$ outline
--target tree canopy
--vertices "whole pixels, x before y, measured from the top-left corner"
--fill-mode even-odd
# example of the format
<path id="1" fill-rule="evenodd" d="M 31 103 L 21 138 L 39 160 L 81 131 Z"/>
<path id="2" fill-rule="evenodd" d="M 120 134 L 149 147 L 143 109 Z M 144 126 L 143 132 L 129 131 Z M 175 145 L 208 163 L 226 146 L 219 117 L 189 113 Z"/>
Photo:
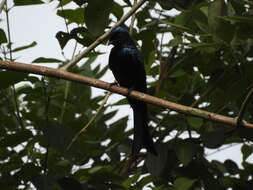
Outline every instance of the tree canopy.
<path id="1" fill-rule="evenodd" d="M 57 0 L 53 0 L 58 2 L 57 15 L 65 21 L 67 30 L 53 33 L 63 51 L 70 40 L 82 46 L 84 51 L 79 53 L 73 48 L 73 60 L 61 60 L 55 57 L 40 56 L 27 66 L 27 72 L 15 72 L 3 66 L 4 61 L 15 62 L 15 53 L 37 46 L 36 42 L 18 47 L 11 41 L 9 13 L 13 10 L 3 0 L 0 4 L 0 14 L 6 14 L 6 19 L 0 21 L 8 26 L 6 30 L 0 28 L 0 179 L 0 188 L 5 189 L 61 189 L 65 190 L 126 189 L 136 190 L 143 189 L 166 190 L 222 190 L 226 189 L 239 190 L 253 189 L 252 173 L 253 169 L 252 157 L 253 147 L 253 129 L 244 125 L 253 123 L 253 105 L 251 99 L 253 91 L 253 2 L 248 0 L 170 0 Z M 99 80 L 108 73 L 108 67 L 94 63 L 104 52 L 94 48 L 105 44 L 111 28 L 123 23 L 129 27 L 131 35 L 141 52 L 143 57 L 148 80 L 148 93 L 153 96 L 185 106 L 191 111 L 181 112 L 155 105 L 149 105 L 149 128 L 155 140 L 158 153 L 157 158 L 143 151 L 135 158 L 130 158 L 133 128 L 128 116 L 117 116 L 118 111 L 127 103 L 125 98 L 109 102 L 110 92 L 94 96 L 91 86 L 71 81 L 48 76 L 46 70 L 40 69 L 45 76 L 34 75 L 29 66 L 55 63 L 58 71 L 69 72 Z M 240 164 L 231 159 L 223 161 L 208 159 L 207 149 L 222 151 L 220 147 L 229 147 L 237 144 L 241 145 L 241 154 L 242 160 Z M 13 6 L 38 6 L 46 2 L 39 0 L 13 0 Z M 215 120 L 209 113 L 217 114 L 234 118 L 234 126 L 228 123 Z M 205 116 L 190 109 L 195 108 L 207 111 Z"/>

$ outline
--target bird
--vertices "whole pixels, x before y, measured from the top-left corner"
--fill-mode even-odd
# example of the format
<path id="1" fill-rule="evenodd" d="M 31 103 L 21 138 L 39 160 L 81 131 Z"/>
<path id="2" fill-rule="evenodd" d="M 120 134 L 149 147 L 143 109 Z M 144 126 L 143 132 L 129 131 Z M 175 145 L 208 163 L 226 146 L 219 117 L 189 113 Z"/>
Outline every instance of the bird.
<path id="1" fill-rule="evenodd" d="M 112 30 L 109 36 L 108 44 L 114 45 L 110 52 L 109 59 L 109 67 L 113 74 L 118 84 L 121 86 L 129 89 L 129 95 L 132 90 L 139 91 L 145 93 L 147 92 L 146 74 L 143 62 L 141 56 L 140 52 L 136 46 L 128 31 L 127 27 L 123 26 L 118 26 Z M 134 132 L 132 148 L 132 155 L 136 157 L 142 148 L 146 148 L 148 152 L 156 156 L 157 154 L 152 137 L 151 136 L 148 129 L 148 111 L 146 103 L 132 98 L 127 95 L 127 99 L 133 111 L 133 118 Z"/>

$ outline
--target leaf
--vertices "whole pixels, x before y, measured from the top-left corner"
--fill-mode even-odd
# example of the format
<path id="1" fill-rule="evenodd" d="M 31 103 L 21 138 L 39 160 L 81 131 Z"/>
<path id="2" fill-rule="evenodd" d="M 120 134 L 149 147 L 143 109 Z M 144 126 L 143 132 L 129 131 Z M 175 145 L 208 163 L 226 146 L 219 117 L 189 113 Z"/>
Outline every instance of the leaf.
<path id="1" fill-rule="evenodd" d="M 90 33 L 94 34 L 95 36 L 99 35 L 103 33 L 105 28 L 108 24 L 109 20 L 109 14 L 110 14 L 113 3 L 113 1 L 111 0 L 105 0 L 103 1 L 103 5 L 101 7 L 101 0 L 88 0 L 88 5 L 85 11 L 85 22 L 88 29 Z"/>
<path id="2" fill-rule="evenodd" d="M 43 4 L 44 2 L 40 0 L 14 0 L 14 4 L 17 6 L 30 5 Z"/>
<path id="3" fill-rule="evenodd" d="M 77 27 L 79 28 L 74 28 L 70 33 L 70 37 L 74 39 L 79 43 L 85 46 L 89 46 L 95 39 L 93 35 L 84 27 Z"/>
<path id="4" fill-rule="evenodd" d="M 29 138 L 33 137 L 32 132 L 28 130 L 23 130 L 25 131 L 20 131 L 14 134 L 9 135 L 5 136 L 2 140 L 1 138 L 0 145 L 5 147 L 7 146 L 12 147 L 14 147 L 22 143 L 27 141 Z"/>
<path id="5" fill-rule="evenodd" d="M 56 37 L 62 49 L 63 49 L 68 42 L 69 40 L 74 39 L 79 43 L 83 45 L 84 46 L 89 46 L 95 39 L 95 37 L 84 27 L 76 27 L 78 28 L 74 28 L 70 33 L 63 32 L 61 31 L 56 34 Z"/>
<path id="6" fill-rule="evenodd" d="M 233 161 L 229 159 L 225 161 L 224 164 L 227 170 L 231 175 L 235 175 L 239 173 L 239 169 L 236 163 Z"/>
<path id="7" fill-rule="evenodd" d="M 15 176 L 27 182 L 31 180 L 34 176 L 36 176 L 40 173 L 41 169 L 39 166 L 36 166 L 32 163 L 28 163 L 24 165 L 23 165 L 21 169 L 15 174 Z"/>
<path id="8" fill-rule="evenodd" d="M 37 44 L 34 40 L 33 42 L 27 45 L 16 48 L 12 50 L 12 53 L 15 52 L 21 51 L 26 49 L 31 48 L 37 45 Z"/>
<path id="9" fill-rule="evenodd" d="M 5 43 L 7 43 L 7 38 L 5 33 L 4 30 L 3 31 L 0 27 L 0 44 Z"/>
<path id="10" fill-rule="evenodd" d="M 200 129 L 200 128 L 203 124 L 203 119 L 201 118 L 193 117 L 189 116 L 188 118 L 187 116 L 187 121 L 189 125 L 193 128 L 197 130 Z"/>
<path id="11" fill-rule="evenodd" d="M 226 42 L 230 42 L 233 38 L 235 32 L 235 28 L 231 23 L 221 19 L 221 17 L 225 15 L 226 13 L 226 6 L 224 0 L 216 0 L 212 2 L 211 1 L 208 12 L 208 17 L 209 29 L 212 34 L 213 34 L 213 38 L 215 41 L 219 41 L 221 40 Z"/>
<path id="12" fill-rule="evenodd" d="M 69 9 L 59 10 L 57 11 L 57 15 L 58 15 L 66 19 L 68 24 L 74 23 L 79 24 L 83 24 L 84 22 L 84 9 L 82 8 L 79 8 L 75 9 Z"/>
<path id="13" fill-rule="evenodd" d="M 194 184 L 195 180 L 187 179 L 189 178 L 179 177 L 181 178 L 177 178 L 174 182 L 174 185 L 173 185 L 175 189 L 176 190 L 189 190 L 192 186 Z"/>
<path id="14" fill-rule="evenodd" d="M 180 141 L 176 142 L 175 147 L 175 151 L 178 158 L 181 163 L 183 163 L 183 165 L 188 165 L 190 163 L 194 156 L 196 152 L 196 146 L 193 142 L 184 140 L 185 141 Z"/>
<path id="15" fill-rule="evenodd" d="M 47 140 L 51 147 L 55 148 L 56 149 L 64 151 L 68 144 L 72 138 L 73 134 L 73 130 L 72 132 L 71 129 L 56 122 L 52 122 L 50 123 L 42 129 L 43 132 L 47 139 Z"/>
<path id="16" fill-rule="evenodd" d="M 215 0 L 211 2 L 209 6 L 208 13 L 208 19 L 209 27 L 212 32 L 215 32 L 219 26 L 219 24 L 220 24 L 218 19 L 216 18 L 223 15 L 224 15 L 224 11 L 225 5 L 224 0 Z"/>
<path id="17" fill-rule="evenodd" d="M 251 155 L 253 151 L 253 147 L 245 144 L 241 147 L 241 151 L 243 156 L 243 161 L 247 161 L 245 160 Z"/>
<path id="18" fill-rule="evenodd" d="M 61 63 L 65 61 L 63 61 L 58 59 L 52 58 L 51 58 L 40 57 L 32 61 L 32 63 Z"/>
<path id="19" fill-rule="evenodd" d="M 70 34 L 69 34 L 65 32 L 60 31 L 60 33 L 59 31 L 56 35 L 56 37 L 60 45 L 61 49 L 63 49 L 67 43 L 71 38 Z"/>
<path id="20" fill-rule="evenodd" d="M 229 21 L 237 22 L 242 23 L 249 24 L 253 25 L 253 19 L 252 17 L 244 16 L 227 16 L 225 17 L 219 17 L 222 19 Z"/>
<path id="21" fill-rule="evenodd" d="M 145 164 L 146 165 L 149 172 L 154 176 L 159 176 L 163 173 L 166 168 L 167 163 L 168 151 L 168 145 L 166 144 L 160 144 L 155 146 L 156 150 L 157 150 L 158 156 L 155 156 L 149 153 L 146 159 Z"/>
<path id="22" fill-rule="evenodd" d="M 87 0 L 73 0 L 78 6 L 82 6 L 83 4 L 87 3 Z"/>
<path id="23" fill-rule="evenodd" d="M 168 25 L 175 28 L 176 29 L 180 31 L 190 31 L 190 28 L 184 26 L 179 24 L 175 23 L 165 20 L 161 20 L 160 22 Z"/>
<path id="24" fill-rule="evenodd" d="M 173 8 L 174 7 L 174 3 L 170 1 L 161 0 L 157 0 L 157 1 L 163 9 L 165 9 L 169 10 Z"/>
<path id="25" fill-rule="evenodd" d="M 27 76 L 27 74 L 25 73 L 10 71 L 0 71 L 0 89 L 3 89 L 8 88 L 8 87 L 17 83 L 24 80 Z"/>
<path id="26" fill-rule="evenodd" d="M 78 190 L 83 190 L 81 183 L 77 180 L 71 177 L 64 177 L 60 179 L 58 179 L 58 182 L 60 186 L 63 190 L 69 190 L 73 189 Z"/>
<path id="27" fill-rule="evenodd" d="M 118 20 L 123 16 L 123 10 L 122 6 L 115 2 L 114 1 L 112 8 L 112 13 L 116 16 Z"/>
<path id="28" fill-rule="evenodd" d="M 212 149 L 213 148 L 217 148 L 221 146 L 224 142 L 225 138 L 225 134 L 223 130 L 221 128 L 220 130 L 216 129 L 218 130 L 205 131 L 202 135 L 201 137 L 205 147 Z"/>

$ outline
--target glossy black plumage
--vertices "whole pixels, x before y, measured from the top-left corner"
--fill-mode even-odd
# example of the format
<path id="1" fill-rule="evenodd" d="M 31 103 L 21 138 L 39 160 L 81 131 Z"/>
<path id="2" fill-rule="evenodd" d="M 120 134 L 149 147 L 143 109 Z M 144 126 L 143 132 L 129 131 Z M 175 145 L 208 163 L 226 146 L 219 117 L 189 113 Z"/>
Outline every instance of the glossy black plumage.
<path id="1" fill-rule="evenodd" d="M 109 60 L 109 67 L 113 73 L 114 77 L 120 85 L 127 88 L 131 90 L 135 90 L 146 93 L 147 89 L 146 82 L 146 75 L 144 67 L 139 51 L 130 36 L 127 29 L 124 27 L 118 27 L 112 31 L 109 41 L 109 43 L 114 45 L 110 53 Z M 141 148 L 146 147 L 147 151 L 155 155 L 157 155 L 153 142 L 148 130 L 148 124 L 147 107 L 146 103 L 127 97 L 128 101 L 133 110 L 134 116 L 134 138 L 132 148 L 132 154 L 134 155 L 138 154 Z"/>

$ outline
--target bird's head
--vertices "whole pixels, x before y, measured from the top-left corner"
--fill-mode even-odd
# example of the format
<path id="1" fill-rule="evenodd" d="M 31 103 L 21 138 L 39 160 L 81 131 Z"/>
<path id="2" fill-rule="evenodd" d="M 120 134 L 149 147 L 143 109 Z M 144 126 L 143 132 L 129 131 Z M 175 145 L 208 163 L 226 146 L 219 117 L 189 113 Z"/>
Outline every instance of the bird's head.
<path id="1" fill-rule="evenodd" d="M 110 33 L 108 44 L 113 44 L 111 45 L 118 46 L 123 45 L 129 42 L 130 39 L 131 41 L 130 35 L 129 35 L 127 27 L 121 26 L 119 26 L 112 30 L 111 35 Z"/>

